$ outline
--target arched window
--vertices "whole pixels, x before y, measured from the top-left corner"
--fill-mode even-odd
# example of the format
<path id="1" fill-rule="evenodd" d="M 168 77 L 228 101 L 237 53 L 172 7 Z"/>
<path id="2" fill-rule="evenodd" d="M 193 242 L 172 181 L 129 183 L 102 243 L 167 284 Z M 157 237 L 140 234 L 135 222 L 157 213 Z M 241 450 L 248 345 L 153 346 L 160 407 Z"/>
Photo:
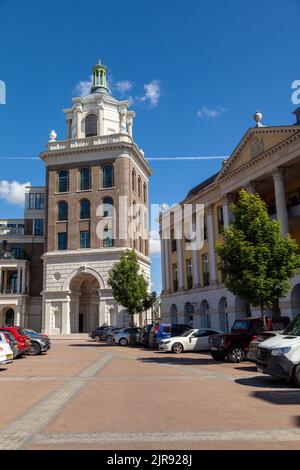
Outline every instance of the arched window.
<path id="1" fill-rule="evenodd" d="M 106 217 L 113 217 L 113 202 L 112 198 L 108 197 L 105 197 L 103 200 L 103 216 Z"/>
<path id="2" fill-rule="evenodd" d="M 144 181 L 143 188 L 143 199 L 144 203 L 147 203 L 147 186 L 145 182 Z"/>
<path id="3" fill-rule="evenodd" d="M 109 188 L 113 187 L 113 170 L 112 166 L 108 165 L 103 168 L 103 188 Z"/>
<path id="4" fill-rule="evenodd" d="M 136 189 L 136 174 L 134 169 L 132 169 L 132 190 L 135 191 Z"/>
<path id="5" fill-rule="evenodd" d="M 69 175 L 68 171 L 62 170 L 64 171 L 60 171 L 58 175 L 58 192 L 62 193 L 63 192 L 68 192 L 69 188 Z"/>
<path id="6" fill-rule="evenodd" d="M 138 196 L 141 197 L 141 179 L 139 175 L 138 180 Z"/>
<path id="7" fill-rule="evenodd" d="M 90 201 L 86 199 L 85 199 L 80 202 L 80 219 L 90 219 Z"/>
<path id="8" fill-rule="evenodd" d="M 62 201 L 58 203 L 57 208 L 57 221 L 67 221 L 68 219 L 68 204 L 64 201 Z"/>
<path id="9" fill-rule="evenodd" d="M 87 116 L 85 120 L 85 136 L 87 137 L 96 136 L 97 134 L 97 116 L 93 114 L 91 114 Z"/>
<path id="10" fill-rule="evenodd" d="M 90 177 L 90 170 L 86 168 L 85 168 L 80 171 L 80 190 L 86 190 L 90 189 L 91 178 Z"/>

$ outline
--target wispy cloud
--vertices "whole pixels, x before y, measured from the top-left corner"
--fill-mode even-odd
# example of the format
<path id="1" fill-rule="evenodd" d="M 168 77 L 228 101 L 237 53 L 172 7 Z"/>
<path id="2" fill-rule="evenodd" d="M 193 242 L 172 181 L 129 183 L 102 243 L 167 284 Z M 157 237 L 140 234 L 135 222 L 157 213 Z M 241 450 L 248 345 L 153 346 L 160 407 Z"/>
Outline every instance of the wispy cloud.
<path id="1" fill-rule="evenodd" d="M 149 241 L 150 255 L 159 255 L 161 252 L 161 247 L 159 233 L 157 229 L 155 230 L 151 230 L 149 236 Z"/>
<path id="2" fill-rule="evenodd" d="M 157 106 L 160 96 L 161 96 L 160 81 L 156 80 L 153 80 L 149 83 L 144 85 L 144 89 L 145 91 L 144 96 L 140 97 L 139 101 L 143 102 L 148 100 L 153 107 Z"/>
<path id="3" fill-rule="evenodd" d="M 22 204 L 24 203 L 25 191 L 25 187 L 30 185 L 30 183 L 28 182 L 23 184 L 16 181 L 9 182 L 5 180 L 1 180 L 0 183 L 0 199 L 1 199 L 10 204 L 14 204 L 17 205 Z"/>
<path id="4" fill-rule="evenodd" d="M 221 117 L 222 115 L 226 110 L 226 109 L 220 106 L 215 108 L 210 108 L 206 106 L 203 106 L 202 108 L 197 111 L 197 117 L 202 118 L 208 117 L 213 119 Z"/>
<path id="5" fill-rule="evenodd" d="M 90 92 L 92 84 L 92 78 L 89 79 L 91 80 L 81 81 L 76 85 L 74 92 L 79 96 L 85 96 L 89 94 L 90 94 Z"/>
<path id="6" fill-rule="evenodd" d="M 119 81 L 114 84 L 112 84 L 112 88 L 115 89 L 123 96 L 133 88 L 133 83 L 128 80 L 122 80 L 124 81 Z"/>

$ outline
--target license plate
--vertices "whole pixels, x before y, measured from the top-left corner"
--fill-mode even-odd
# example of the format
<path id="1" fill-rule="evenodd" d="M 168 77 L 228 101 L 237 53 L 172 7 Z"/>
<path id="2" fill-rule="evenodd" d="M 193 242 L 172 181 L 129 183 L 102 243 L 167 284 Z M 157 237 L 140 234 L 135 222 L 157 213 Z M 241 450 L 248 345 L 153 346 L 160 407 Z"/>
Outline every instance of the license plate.
<path id="1" fill-rule="evenodd" d="M 212 348 L 211 346 L 211 350 L 218 350 L 218 348 L 213 346 Z"/>
<path id="2" fill-rule="evenodd" d="M 13 359 L 13 355 L 6 355 L 6 359 Z"/>
<path id="3" fill-rule="evenodd" d="M 257 366 L 257 370 L 258 372 L 263 374 L 264 373 L 262 368 L 258 367 Z"/>

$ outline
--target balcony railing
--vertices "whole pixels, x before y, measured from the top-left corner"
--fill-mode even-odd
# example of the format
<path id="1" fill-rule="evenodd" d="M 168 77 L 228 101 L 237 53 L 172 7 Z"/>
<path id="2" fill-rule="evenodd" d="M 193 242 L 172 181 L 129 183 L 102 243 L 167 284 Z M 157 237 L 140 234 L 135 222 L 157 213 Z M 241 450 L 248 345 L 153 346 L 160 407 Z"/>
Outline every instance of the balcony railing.
<path id="1" fill-rule="evenodd" d="M 62 150 L 73 149 L 98 146 L 105 144 L 110 144 L 123 142 L 132 143 L 132 138 L 127 134 L 111 134 L 104 136 L 97 136 L 77 139 L 60 141 L 55 141 L 47 143 L 47 150 L 49 151 Z"/>
<path id="2" fill-rule="evenodd" d="M 24 250 L 10 251 L 6 251 L 0 250 L 0 259 L 4 259 L 21 260 L 29 260 L 30 257 L 29 256 Z"/>
<path id="3" fill-rule="evenodd" d="M 24 236 L 24 228 L 15 228 L 5 227 L 1 227 L 0 230 L 0 236 L 6 236 L 10 237 L 15 236 Z"/>

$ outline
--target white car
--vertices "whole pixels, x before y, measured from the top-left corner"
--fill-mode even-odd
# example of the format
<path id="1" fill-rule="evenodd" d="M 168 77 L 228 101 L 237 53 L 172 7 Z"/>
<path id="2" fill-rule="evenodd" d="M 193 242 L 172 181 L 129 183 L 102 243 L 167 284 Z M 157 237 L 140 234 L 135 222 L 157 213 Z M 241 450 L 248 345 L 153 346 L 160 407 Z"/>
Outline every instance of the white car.
<path id="1" fill-rule="evenodd" d="M 0 332 L 0 365 L 11 363 L 13 359 L 13 353 L 10 347 L 10 345 L 4 334 L 5 333 Z"/>
<path id="2" fill-rule="evenodd" d="M 182 336 L 171 337 L 160 341 L 159 348 L 160 350 L 169 351 L 177 354 L 181 353 L 185 351 L 191 351 L 210 350 L 209 339 L 210 335 L 219 334 L 222 332 L 207 328 L 203 328 L 201 329 L 192 329 L 181 335 Z"/>

